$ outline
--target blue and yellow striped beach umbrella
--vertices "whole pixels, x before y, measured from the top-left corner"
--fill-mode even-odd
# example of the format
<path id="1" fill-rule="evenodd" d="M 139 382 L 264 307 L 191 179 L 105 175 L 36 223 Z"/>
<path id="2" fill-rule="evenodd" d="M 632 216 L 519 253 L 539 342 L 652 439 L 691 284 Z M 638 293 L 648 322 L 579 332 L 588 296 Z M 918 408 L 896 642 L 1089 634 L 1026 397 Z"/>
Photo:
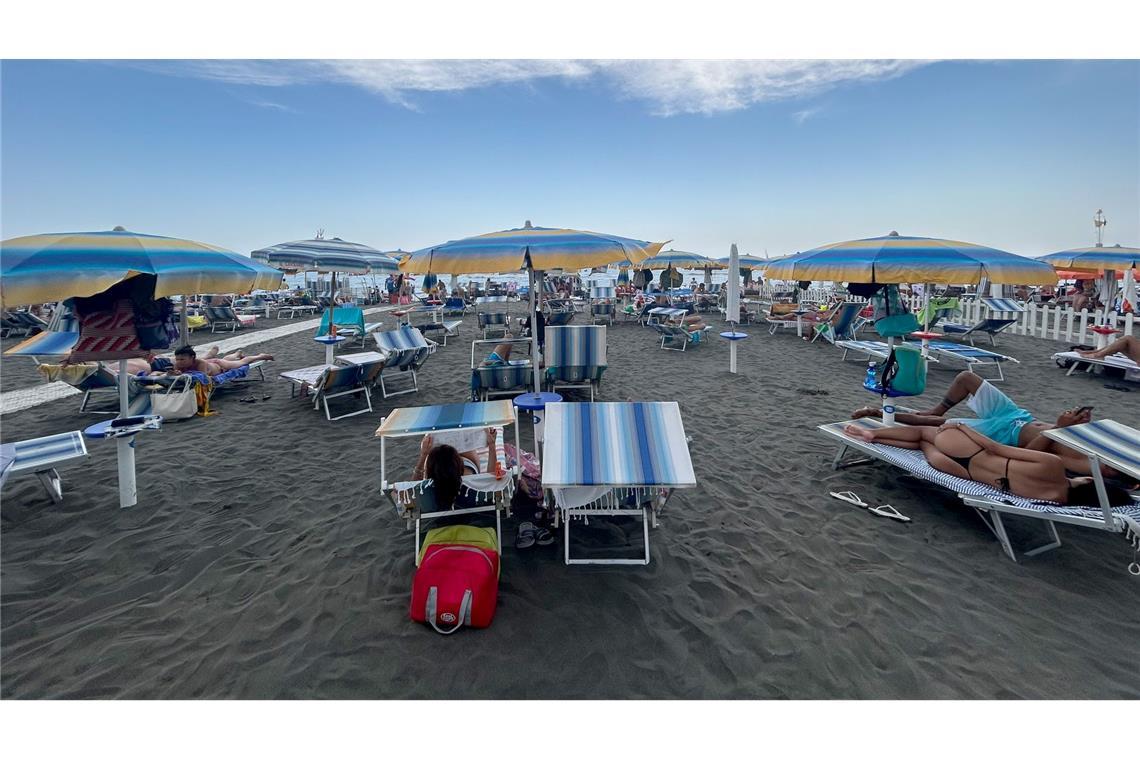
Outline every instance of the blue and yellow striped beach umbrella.
<path id="1" fill-rule="evenodd" d="M 517 272 L 529 268 L 541 271 L 553 269 L 580 270 L 628 259 L 636 265 L 656 254 L 664 244 L 632 239 L 619 236 L 578 230 L 532 227 L 528 221 L 525 227 L 456 240 L 412 252 L 399 263 L 403 272 L 418 274 L 480 274 Z"/>
<path id="2" fill-rule="evenodd" d="M 1123 247 L 1118 244 L 1113 246 L 1095 246 L 1071 249 L 1042 256 L 1038 259 L 1059 270 L 1076 270 L 1100 273 L 1104 271 L 1125 271 L 1131 269 L 1140 268 L 1140 248 Z"/>
<path id="3" fill-rule="evenodd" d="M 7 306 L 41 303 L 94 295 L 138 274 L 156 275 L 155 297 L 201 292 L 242 293 L 258 288 L 277 289 L 281 282 L 281 272 L 232 251 L 199 242 L 132 232 L 117 227 L 110 231 L 42 234 L 9 239 L 0 243 L 0 300 Z"/>
<path id="4" fill-rule="evenodd" d="M 766 265 L 765 274 L 769 279 L 893 284 L 912 283 L 957 284 L 978 284 L 984 277 L 992 283 L 1035 285 L 1055 285 L 1055 274 L 1050 266 L 1038 260 L 975 244 L 950 240 L 905 236 L 893 232 L 886 236 L 831 244 L 778 259 Z"/>

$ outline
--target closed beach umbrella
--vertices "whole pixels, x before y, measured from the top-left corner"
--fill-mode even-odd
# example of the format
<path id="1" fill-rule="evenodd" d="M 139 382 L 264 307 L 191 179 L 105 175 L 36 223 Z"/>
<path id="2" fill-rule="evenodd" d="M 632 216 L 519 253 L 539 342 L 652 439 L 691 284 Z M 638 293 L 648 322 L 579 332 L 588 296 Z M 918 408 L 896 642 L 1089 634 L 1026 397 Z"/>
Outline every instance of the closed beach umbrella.
<path id="1" fill-rule="evenodd" d="M 523 227 L 456 240 L 412 252 L 399 263 L 402 271 L 416 274 L 443 273 L 455 275 L 494 272 L 506 273 L 526 270 L 529 275 L 529 284 L 532 333 L 532 356 L 535 390 L 540 390 L 537 324 L 537 301 L 535 297 L 535 273 L 552 269 L 579 270 L 623 260 L 638 264 L 659 252 L 664 244 L 600 233 L 567 229 L 533 227 L 528 220 Z"/>
<path id="2" fill-rule="evenodd" d="M 1056 283 L 1053 270 L 1038 260 L 975 244 L 941 239 L 905 236 L 893 232 L 886 236 L 831 244 L 772 261 L 765 268 L 765 276 L 770 279 L 895 284 L 911 283 L 978 284 L 984 277 L 994 283 L 1045 285 Z"/>
<path id="3" fill-rule="evenodd" d="M 730 276 L 728 282 L 728 290 L 726 298 L 726 320 L 734 324 L 739 322 L 740 308 L 740 284 L 738 276 Z M 735 271 L 739 269 L 737 245 L 733 244 L 730 250 L 728 261 L 730 272 Z"/>
<path id="4" fill-rule="evenodd" d="M 0 300 L 7 305 L 20 305 L 96 295 L 119 283 L 141 274 L 155 276 L 154 298 L 197 292 L 246 292 L 259 288 L 278 288 L 281 281 L 281 272 L 229 250 L 193 241 L 131 232 L 117 226 L 110 231 L 46 234 L 9 239 L 0 244 Z M 136 503 L 134 448 L 131 437 L 121 437 L 116 440 L 119 465 L 120 507 L 129 507 Z M 119 367 L 120 415 L 126 417 L 129 412 L 126 359 L 121 359 Z"/>

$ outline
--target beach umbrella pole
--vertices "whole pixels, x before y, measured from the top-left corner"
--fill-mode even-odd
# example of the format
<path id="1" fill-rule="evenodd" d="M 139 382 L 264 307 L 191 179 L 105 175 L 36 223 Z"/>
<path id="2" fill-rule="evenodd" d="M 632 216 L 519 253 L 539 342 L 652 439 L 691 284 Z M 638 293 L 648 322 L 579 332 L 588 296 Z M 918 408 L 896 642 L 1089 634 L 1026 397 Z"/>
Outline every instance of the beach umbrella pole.
<path id="1" fill-rule="evenodd" d="M 530 319 L 531 333 L 531 356 L 533 375 L 533 391 L 537 393 L 541 392 L 541 374 L 539 366 L 539 341 L 537 320 L 538 300 L 536 289 L 537 283 L 541 281 L 542 277 L 536 277 L 536 273 L 533 267 L 528 267 Z"/>
<path id="2" fill-rule="evenodd" d="M 123 436 L 116 439 L 118 470 L 120 508 L 126 508 L 134 506 L 137 502 L 136 470 L 135 463 L 134 436 Z M 121 359 L 119 365 L 119 387 L 120 419 L 129 416 L 129 395 L 128 364 L 126 359 Z"/>

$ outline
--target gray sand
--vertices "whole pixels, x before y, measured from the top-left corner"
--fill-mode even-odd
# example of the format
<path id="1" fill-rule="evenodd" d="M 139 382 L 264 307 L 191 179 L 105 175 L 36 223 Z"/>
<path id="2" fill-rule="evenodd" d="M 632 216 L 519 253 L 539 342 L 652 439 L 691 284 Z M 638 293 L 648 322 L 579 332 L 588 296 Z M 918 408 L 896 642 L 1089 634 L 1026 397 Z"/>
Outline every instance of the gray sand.
<path id="1" fill-rule="evenodd" d="M 653 538 L 653 563 L 646 567 L 564 567 L 559 546 L 505 552 L 498 611 L 492 628 L 445 638 L 407 620 L 413 540 L 378 489 L 379 445 L 371 434 L 389 408 L 465 399 L 474 318 L 467 317 L 464 336 L 428 359 L 419 393 L 378 402 L 376 413 L 328 423 L 275 379 L 265 384 L 273 399 L 240 405 L 237 392 L 220 398 L 218 416 L 174 424 L 145 437 L 138 448 L 140 505 L 117 509 L 114 446 L 92 442 L 90 460 L 64 471 L 66 502 L 53 507 L 33 478 L 12 479 L 4 488 L 0 527 L 2 697 L 11 698 L 388 698 L 392 697 L 659 698 L 1134 698 L 1140 695 L 1140 580 L 1125 572 L 1133 554 L 1121 536 L 1061 526 L 1062 548 L 1017 564 L 1008 560 L 979 518 L 952 495 L 877 465 L 832 472 L 833 444 L 813 428 L 878 399 L 861 389 L 862 362 L 841 363 L 838 349 L 755 328 L 740 347 L 740 375 L 727 373 L 728 349 L 719 339 L 684 354 L 657 350 L 654 333 L 631 324 L 612 327 L 601 400 L 680 400 L 700 487 L 674 496 Z M 1140 385 L 1131 394 L 1107 390 L 1103 380 L 1065 375 L 1048 359 L 1055 343 L 1003 335 L 998 346 L 1023 362 L 1009 369 L 1004 389 L 1043 419 L 1077 403 L 1096 405 L 1095 414 L 1140 427 Z M 2 417 L 4 441 L 81 428 L 99 417 L 77 413 L 77 397 Z M 318 363 L 321 350 L 303 333 L 257 346 L 277 355 L 276 371 Z M 584 540 L 636 552 L 637 524 L 592 520 Z M 873 503 L 890 502 L 914 520 L 907 525 L 880 519 L 828 497 L 828 491 L 851 489 Z M 1037 522 L 1010 520 L 1014 542 L 1024 546 L 1042 536 Z M 939 368 L 920 407 L 937 401 L 953 374 Z M 410 470 L 415 447 L 410 444 L 391 459 L 399 471 Z M 5 361 L 5 391 L 19 374 Z M 522 425 L 524 448 L 530 448 L 530 425 Z"/>

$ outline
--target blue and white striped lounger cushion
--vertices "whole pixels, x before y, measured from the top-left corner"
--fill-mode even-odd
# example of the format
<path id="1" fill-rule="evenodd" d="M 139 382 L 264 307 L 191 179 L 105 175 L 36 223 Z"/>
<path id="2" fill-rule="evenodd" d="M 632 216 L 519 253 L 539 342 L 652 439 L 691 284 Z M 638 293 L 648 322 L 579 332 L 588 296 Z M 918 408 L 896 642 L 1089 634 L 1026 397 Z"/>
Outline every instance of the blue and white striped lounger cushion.
<path id="1" fill-rule="evenodd" d="M 851 350 L 863 353 L 869 356 L 886 359 L 890 352 L 890 347 L 886 342 L 880 341 L 858 340 L 840 340 L 835 342 L 835 345 L 846 350 Z"/>
<path id="2" fill-rule="evenodd" d="M 56 464 L 87 455 L 86 447 L 81 432 L 73 431 L 14 443 L 14 460 L 9 469 L 10 475 L 26 472 L 37 472 L 50 469 Z"/>
<path id="3" fill-rule="evenodd" d="M 950 475 L 933 468 L 919 451 L 899 448 L 883 444 L 867 444 L 874 449 L 877 457 L 923 479 L 948 489 L 957 494 L 964 494 L 1031 510 L 1042 513 L 1090 518 L 1095 520 L 1103 518 L 1103 510 L 1098 506 L 1081 507 L 1064 505 L 1053 502 L 1023 498 L 979 482 Z M 843 436 L 843 429 L 848 425 L 855 424 L 867 427 L 883 427 L 881 422 L 864 418 L 853 421 L 849 420 L 822 426 Z M 1113 507 L 1113 513 L 1140 520 L 1140 503 L 1129 506 Z"/>
<path id="4" fill-rule="evenodd" d="M 982 303 L 989 308 L 992 313 L 1022 313 L 1026 310 L 1021 303 L 1013 299 L 993 298 L 982 298 Z"/>
<path id="5" fill-rule="evenodd" d="M 406 325 L 397 330 L 373 333 L 377 345 L 382 351 L 389 352 L 386 368 L 407 368 L 418 369 L 426 359 L 432 348 L 426 339 L 418 329 Z"/>
<path id="6" fill-rule="evenodd" d="M 1010 361 L 1017 363 L 1016 359 L 1002 354 L 967 345 L 933 340 L 928 343 L 930 349 L 959 357 L 968 362 L 972 363 L 976 362 L 991 363 Z M 920 347 L 920 343 L 916 342 L 912 344 Z"/>

